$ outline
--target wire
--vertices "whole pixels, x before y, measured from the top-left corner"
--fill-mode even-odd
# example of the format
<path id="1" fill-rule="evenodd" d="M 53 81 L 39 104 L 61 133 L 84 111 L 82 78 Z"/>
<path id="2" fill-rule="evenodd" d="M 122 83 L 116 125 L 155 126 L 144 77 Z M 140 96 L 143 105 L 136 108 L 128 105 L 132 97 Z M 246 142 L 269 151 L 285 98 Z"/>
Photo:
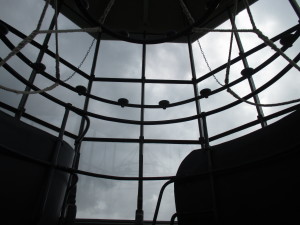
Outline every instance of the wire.
<path id="1" fill-rule="evenodd" d="M 16 48 L 12 51 L 1 61 L 0 62 L 0 67 L 4 65 L 7 61 L 19 52 L 23 48 L 29 43 L 33 40 L 38 33 L 41 27 L 43 21 L 45 17 L 46 12 L 50 2 L 50 0 L 46 0 L 44 7 L 37 25 L 36 29 L 28 36 L 19 43 Z"/>
<path id="2" fill-rule="evenodd" d="M 260 31 L 256 28 L 253 17 L 251 13 L 249 5 L 247 1 L 248 0 L 244 0 L 246 5 L 247 11 L 249 15 L 251 23 L 254 29 L 250 30 L 248 29 L 244 30 L 230 29 L 214 29 L 202 28 L 198 28 L 198 31 L 202 30 L 202 29 L 206 31 L 225 32 L 231 32 L 231 36 L 230 43 L 229 53 L 226 70 L 225 85 L 223 84 L 213 75 L 214 78 L 219 85 L 223 87 L 229 84 L 229 79 L 230 67 L 231 57 L 232 48 L 233 36 L 233 32 L 237 32 L 241 31 L 248 32 L 253 32 L 257 34 L 264 41 L 266 45 L 270 46 L 279 54 L 285 58 L 287 57 L 287 61 L 289 61 L 291 65 L 297 68 L 298 68 L 298 65 L 292 60 L 285 55 L 281 49 L 278 49 L 276 45 L 267 37 Z M 227 88 L 227 92 L 229 93 L 235 98 L 246 103 L 254 106 L 269 107 L 273 107 L 282 106 L 286 105 L 300 102 L 300 98 L 283 102 L 277 103 L 265 104 L 259 103 L 255 103 L 242 98 L 230 88 Z M 202 47 L 200 43 L 199 38 L 197 41 L 202 55 L 208 68 L 210 72 L 212 71 Z M 235 21 L 235 17 L 237 8 L 237 2 L 235 2 L 235 8 L 234 19 Z"/>

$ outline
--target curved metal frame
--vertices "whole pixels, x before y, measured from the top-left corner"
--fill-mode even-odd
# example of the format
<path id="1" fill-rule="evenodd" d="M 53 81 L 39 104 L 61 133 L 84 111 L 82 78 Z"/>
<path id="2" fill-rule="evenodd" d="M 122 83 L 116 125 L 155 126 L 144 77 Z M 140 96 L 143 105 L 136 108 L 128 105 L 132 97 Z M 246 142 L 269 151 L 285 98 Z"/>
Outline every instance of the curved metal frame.
<path id="1" fill-rule="evenodd" d="M 92 17 L 84 6 L 80 0 L 75 0 L 75 2 L 78 8 L 81 12 L 92 25 L 102 27 L 103 31 L 119 40 L 121 40 L 133 43 L 142 44 L 157 44 L 171 41 L 176 39 L 177 38 L 185 36 L 189 33 L 190 33 L 193 28 L 197 26 L 199 26 L 204 23 L 207 18 L 213 13 L 218 6 L 223 0 L 213 0 L 213 1 L 210 6 L 207 10 L 206 13 L 193 24 L 187 26 L 187 28 L 183 29 L 183 30 L 168 37 L 151 40 L 143 39 L 145 40 L 136 39 L 125 36 L 113 31 L 103 24 L 101 24 Z"/>
<path id="2" fill-rule="evenodd" d="M 146 121 L 142 122 L 134 120 L 130 120 L 105 116 L 100 114 L 96 114 L 91 112 L 86 112 L 86 115 L 96 118 L 105 120 L 110 121 L 128 124 L 142 125 L 155 125 L 170 124 L 190 121 L 204 116 L 203 114 L 195 115 L 187 117 L 168 120 L 156 121 Z M 255 91 L 243 97 L 246 100 L 254 96 L 263 91 L 269 87 L 282 77 L 287 72 L 293 67 L 288 64 L 287 66 L 270 80 Z M 31 84 L 9 66 L 7 64 L 3 67 L 8 71 L 17 79 L 34 90 L 38 90 L 38 88 Z M 215 114 L 235 106 L 243 102 L 241 100 L 237 100 L 233 102 L 219 108 L 211 110 L 212 111 L 205 112 L 205 116 L 207 116 Z M 210 94 L 210 96 L 226 90 L 229 87 L 231 87 L 241 82 L 246 79 L 246 77 L 242 77 L 238 79 L 229 83 L 229 84 L 212 91 Z M 252 76 L 275 60 L 279 55 L 278 53 L 274 53 L 273 55 L 266 60 L 260 65 L 254 69 L 254 73 L 250 76 Z M 67 88 L 72 91 L 77 93 L 75 88 L 53 77 L 49 74 L 45 72 L 40 73 L 45 77 L 54 82 L 59 82 L 59 84 Z M 169 104 L 168 108 L 177 106 L 197 101 L 203 98 L 203 96 L 197 96 L 199 97 L 192 98 Z M 116 101 L 109 100 L 90 94 L 81 94 L 92 99 L 110 104 L 117 105 L 121 105 Z M 146 108 L 162 108 L 158 105 L 149 105 L 129 104 L 125 107 Z M 224 65 L 198 79 L 197 82 L 198 83 L 208 78 L 221 70 L 219 69 L 227 66 Z M 17 53 L 18 57 L 26 64 L 34 69 L 33 63 L 25 56 L 21 53 Z M 65 107 L 66 103 L 59 100 L 53 97 L 46 93 L 42 93 L 45 97 L 54 102 L 60 105 Z M 298 31 L 294 34 L 295 40 L 300 36 L 299 25 L 298 25 L 288 30 L 289 33 L 294 31 Z M 15 47 L 6 37 L 1 37 L 2 41 L 11 49 Z M 232 60 L 232 64 L 237 62 L 243 58 L 239 57 Z M 273 39 L 277 40 L 283 36 L 287 34 L 284 31 L 282 34 Z M 300 59 L 300 53 L 293 59 L 297 63 Z M 82 110 L 73 106 L 72 105 L 71 110 L 76 111 L 80 111 Z M 285 51 L 290 47 L 284 46 L 280 50 Z M 249 52 L 254 53 L 257 49 L 253 52 L 253 48 L 252 50 L 248 51 L 245 55 Z M 54 53 L 51 54 L 47 51 L 46 53 L 50 55 L 50 56 L 54 56 Z M 266 47 L 263 43 L 262 46 Z M 92 81 L 94 80 L 92 77 Z"/>
<path id="3" fill-rule="evenodd" d="M 6 155 L 8 153 L 15 157 L 72 174 L 79 174 L 97 178 L 118 180 L 139 181 L 138 209 L 142 211 L 142 198 L 139 199 L 142 194 L 143 186 L 143 181 L 147 181 L 168 180 L 168 182 L 163 186 L 153 220 L 153 225 L 156 222 L 159 206 L 164 188 L 169 184 L 178 179 L 189 179 L 198 178 L 218 173 L 229 172 L 238 168 L 250 165 L 258 162 L 249 162 L 238 167 L 232 168 L 227 168 L 221 171 L 216 171 L 212 170 L 210 174 L 206 173 L 187 178 L 175 178 L 174 176 L 158 177 L 143 177 L 143 144 L 148 143 L 185 144 L 197 144 L 202 146 L 202 149 L 208 146 L 210 142 L 261 123 L 261 120 L 266 121 L 293 111 L 300 108 L 300 104 L 291 107 L 240 126 L 208 138 L 205 119 L 209 116 L 216 114 L 242 103 L 242 100 L 236 100 L 226 105 L 211 110 L 207 112 L 202 112 L 199 108 L 196 115 L 180 118 L 156 121 L 144 121 L 144 109 L 148 108 L 157 109 L 162 108 L 159 104 L 155 105 L 150 105 L 144 104 L 144 90 L 143 86 L 147 83 L 178 84 L 186 84 L 193 85 L 195 93 L 195 97 L 171 103 L 166 108 L 170 108 L 194 102 L 197 104 L 205 97 L 198 94 L 197 87 L 198 84 L 226 68 L 227 64 L 222 65 L 197 79 L 194 75 L 192 80 L 170 80 L 146 79 L 145 74 L 145 58 L 146 44 L 153 44 L 172 40 L 180 36 L 185 35 L 191 30 L 193 26 L 203 23 L 201 19 L 199 21 L 175 35 L 164 39 L 150 40 L 138 40 L 125 37 L 116 33 L 101 25 L 103 31 L 119 39 L 131 42 L 143 44 L 143 73 L 141 79 L 121 78 L 99 78 L 95 77 L 95 73 L 96 59 L 101 38 L 99 37 L 97 46 L 95 50 L 94 61 L 90 75 L 84 72 L 62 58 L 59 59 L 60 62 L 89 81 L 89 91 L 86 93 L 80 93 L 86 98 L 85 109 L 80 109 L 69 104 L 47 93 L 41 93 L 42 96 L 63 107 L 68 111 L 74 112 L 82 117 L 81 127 L 78 135 L 65 131 L 64 135 L 71 137 L 74 141 L 76 149 L 76 159 L 72 168 L 66 168 L 32 158 L 15 152 L 11 149 L 7 149 Z M 80 148 L 82 141 L 107 142 L 139 143 L 139 177 L 122 177 L 111 175 L 100 174 L 79 170 L 78 167 Z M 90 99 L 121 107 L 119 102 L 97 96 L 90 93 L 92 82 L 129 82 L 142 84 L 141 104 L 135 104 L 129 103 L 124 107 L 136 108 L 141 110 L 141 116 L 140 120 L 131 120 L 119 118 L 115 118 L 91 112 L 87 110 L 88 103 Z M 162 125 L 186 122 L 193 120 L 198 120 L 199 126 L 204 126 L 200 130 L 200 140 L 169 140 L 145 139 L 143 135 L 144 126 L 149 125 Z M 90 124 L 89 117 L 107 121 L 128 124 L 140 126 L 140 137 L 136 139 L 122 138 L 109 138 L 85 137 Z M 288 64 L 271 79 L 259 88 L 255 90 L 243 97 L 245 100 L 253 97 L 265 90 L 276 82 L 286 74 L 293 67 Z M 7 63 L 3 67 L 13 76 L 31 89 L 36 90 L 40 89 L 29 81 L 24 78 Z M 270 39 L 275 42 L 279 40 L 286 35 L 293 33 L 294 41 L 300 37 L 300 26 L 299 24 Z M 230 63 L 232 65 L 243 60 L 248 56 L 266 47 L 266 44 L 261 44 L 231 60 Z M 53 130 L 58 132 L 62 129 L 28 114 L 25 111 L 19 114 L 24 117 L 29 119 Z M 41 75 L 51 81 L 56 82 L 68 90 L 78 94 L 77 89 L 45 72 L 41 72 Z M 210 96 L 217 94 L 249 78 L 244 76 L 230 82 L 229 84 L 211 91 Z M 278 58 L 279 54 L 275 53 L 255 68 L 251 77 Z M 39 49 L 49 56 L 55 59 L 55 54 L 44 46 L 34 41 L 29 44 Z M 34 63 L 27 58 L 24 54 L 19 52 L 17 55 L 23 62 L 34 70 Z M 27 36 L 7 24 L 6 25 L 10 32 L 21 38 L 25 38 Z M 21 110 L 0 102 L 1 107 L 17 114 Z M 4 36 L 0 36 L 3 43 L 10 49 L 16 47 Z M 300 52 L 293 60 L 297 63 L 300 59 Z M 190 54 L 191 66 L 193 71 L 192 52 L 190 48 Z M 69 190 L 73 189 L 75 183 L 69 183 Z M 280 50 L 285 51 L 291 46 L 284 46 Z M 87 12 L 82 12 L 88 18 Z M 215 4 L 219 3 L 222 0 L 217 0 Z M 79 4 L 80 0 L 75 2 Z"/>

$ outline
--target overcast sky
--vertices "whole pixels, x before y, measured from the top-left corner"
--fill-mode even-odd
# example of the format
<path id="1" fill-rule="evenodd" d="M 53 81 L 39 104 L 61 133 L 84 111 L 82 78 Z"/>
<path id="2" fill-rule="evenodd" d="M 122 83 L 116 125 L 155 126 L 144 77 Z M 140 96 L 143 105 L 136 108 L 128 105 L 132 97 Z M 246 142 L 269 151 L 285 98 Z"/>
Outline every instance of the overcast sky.
<path id="1" fill-rule="evenodd" d="M 86 177 L 80 177 L 78 193 L 78 218 L 134 219 L 136 206 L 137 182 L 131 182 L 102 180 Z M 82 169 L 100 173 L 122 176 L 138 176 L 138 144 L 90 143 L 82 144 L 82 153 L 80 167 Z M 114 41 L 102 41 L 95 76 L 100 77 L 114 77 L 141 78 L 142 45 Z M 148 45 L 147 52 L 146 78 L 191 80 L 191 71 L 189 61 L 187 44 L 172 44 Z M 287 0 L 260 0 L 251 7 L 257 25 L 269 38 L 297 24 L 298 20 Z M 175 175 L 180 163 L 188 153 L 200 146 L 164 145 L 145 145 L 144 154 L 144 176 L 162 176 Z M 31 33 L 35 28 L 44 4 L 43 0 L 1 0 L 0 18 L 26 34 Z M 219 114 L 209 117 L 207 121 L 209 137 L 256 119 L 257 115 L 255 107 L 245 104 L 241 104 Z M 299 84 L 300 80 L 299 71 L 293 69 L 277 83 L 259 95 L 262 103 L 274 103 L 299 98 L 300 94 Z M 76 66 L 80 63 L 93 39 L 87 33 L 59 34 L 60 56 Z M 199 134 L 196 120 L 184 123 L 160 126 L 145 126 L 145 138 L 198 140 Z M 192 85 L 176 85 L 146 84 L 146 104 L 157 104 L 161 100 L 166 99 L 172 103 L 193 97 Z M 226 62 L 229 46 L 230 34 L 209 33 L 200 40 L 211 68 L 214 69 Z M 93 84 L 92 94 L 115 101 L 124 97 L 132 103 L 140 104 L 140 84 L 104 83 Z M 53 124 L 59 127 L 64 110 L 39 95 L 31 95 L 26 106 L 26 112 Z M 139 138 L 139 126 L 114 123 L 92 119 L 92 124 L 87 136 L 133 138 Z M 90 100 L 89 111 L 107 116 L 135 120 L 139 120 L 140 110 L 135 108 L 124 108 Z M 196 115 L 195 103 L 191 103 L 165 110 L 159 109 L 145 109 L 145 120 L 159 120 L 179 118 Z M 144 201 L 145 219 L 152 219 L 160 187 L 164 182 L 145 182 Z M 284 59 L 280 58 L 253 77 L 258 88 L 288 64 Z M 209 111 L 235 101 L 226 91 L 201 101 L 202 111 Z M 169 186 L 164 196 L 159 215 L 160 220 L 169 220 L 175 211 L 173 187 Z M 84 103 L 84 97 L 67 91 L 61 86 L 48 93 L 77 107 L 82 108 Z M 275 52 L 267 47 L 260 52 L 248 57 L 250 66 L 254 68 L 259 65 Z M 208 70 L 197 44 L 193 45 L 197 77 L 204 75 Z M 1 79 L 0 84 L 13 88 L 24 90 L 24 85 L 10 76 L 4 69 L 0 67 Z M 27 79 L 32 71 L 15 56 L 8 63 Z M 246 51 L 262 42 L 255 34 L 240 34 Z M 0 90 L 1 101 L 17 108 L 21 96 Z M 72 113 L 66 129 L 74 133 L 78 132 L 80 118 Z M 251 28 L 247 13 L 241 12 L 237 18 L 237 28 Z M 200 90 L 204 88 L 216 89 L 220 87 L 212 77 L 198 84 Z M 47 67 L 46 71 L 54 76 L 55 72 L 55 61 L 46 55 L 42 61 Z M 250 90 L 248 83 L 244 81 L 232 89 L 242 96 L 248 94 Z M 240 72 L 243 68 L 241 62 L 231 67 L 230 81 L 240 77 Z M 38 51 L 29 45 L 21 51 L 33 61 L 37 58 Z M 88 81 L 76 74 L 68 83 L 73 86 L 86 85 Z M 67 19 L 59 16 L 59 29 L 77 28 Z M 240 133 L 211 143 L 214 145 L 250 132 L 260 127 L 256 126 Z M 53 84 L 39 75 L 34 84 L 41 88 Z M 93 55 L 89 54 L 81 69 L 89 74 Z M 300 45 L 299 40 L 287 53 L 292 59 L 298 52 Z M 43 24 L 43 29 L 47 29 L 54 11 L 50 8 Z M 73 72 L 61 65 L 61 78 L 66 78 Z M 0 55 L 3 59 L 10 51 L 0 42 Z M 285 107 L 263 109 L 266 116 Z M 8 34 L 9 39 L 16 45 L 20 40 L 12 34 Z M 223 83 L 225 75 L 223 71 L 215 76 Z M 232 58 L 238 56 L 238 47 L 234 44 Z M 48 47 L 54 51 L 55 47 L 53 37 Z M 42 43 L 44 35 L 40 35 L 34 39 Z M 230 24 L 226 22 L 221 27 L 230 29 Z M 72 145 L 71 140 L 65 139 Z"/>

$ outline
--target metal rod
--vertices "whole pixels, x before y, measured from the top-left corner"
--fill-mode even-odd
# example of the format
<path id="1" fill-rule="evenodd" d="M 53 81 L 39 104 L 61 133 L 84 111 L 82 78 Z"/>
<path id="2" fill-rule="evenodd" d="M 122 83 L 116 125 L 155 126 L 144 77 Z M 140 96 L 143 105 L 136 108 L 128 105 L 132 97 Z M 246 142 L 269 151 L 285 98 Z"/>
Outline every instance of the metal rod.
<path id="1" fill-rule="evenodd" d="M 139 177 L 142 178 L 143 176 L 143 161 L 144 141 L 144 124 L 143 126 L 144 118 L 144 107 L 143 107 L 145 103 L 145 81 L 146 61 L 146 44 L 143 44 L 142 51 L 142 72 L 141 93 L 141 104 L 140 119 L 142 123 L 141 122 L 140 129 L 139 150 Z M 143 180 L 139 180 L 138 183 L 138 192 L 137 201 L 136 220 L 136 224 L 140 224 L 139 225 L 143 224 L 144 220 L 143 203 Z"/>
<path id="2" fill-rule="evenodd" d="M 60 131 L 57 139 L 52 158 L 51 163 L 53 165 L 48 171 L 43 194 L 41 201 L 41 204 L 38 210 L 39 210 L 39 214 L 38 215 L 36 224 L 41 224 L 45 221 L 42 221 L 42 220 L 46 207 L 49 194 L 50 188 L 52 184 L 55 170 L 55 166 L 57 166 L 59 156 L 61 148 L 63 141 L 63 137 L 65 130 L 70 110 L 66 106 L 64 116 L 62 122 Z"/>
<path id="3" fill-rule="evenodd" d="M 98 33 L 97 40 L 94 53 L 92 65 L 91 69 L 89 83 L 88 81 L 87 93 L 90 94 L 91 92 L 93 81 L 94 76 L 95 78 L 95 72 L 97 63 L 98 55 L 100 47 L 101 37 L 102 33 Z M 79 163 L 80 153 L 81 142 L 77 142 L 76 144 L 75 142 L 75 154 L 76 154 L 74 163 L 73 168 L 78 168 Z M 78 134 L 78 136 L 80 136 L 84 130 L 84 129 L 86 122 L 85 118 L 83 117 L 82 117 Z M 84 115 L 87 111 L 89 103 L 90 97 L 87 95 L 85 99 L 83 111 L 83 113 Z"/>
<path id="4" fill-rule="evenodd" d="M 288 71 L 292 69 L 292 66 L 289 64 L 279 72 L 270 80 L 256 90 L 256 91 L 242 97 L 246 100 L 268 88 L 287 73 Z M 90 112 L 87 112 L 79 114 L 83 115 L 87 115 L 93 118 L 96 118 L 108 121 L 116 122 L 120 123 L 129 124 L 139 125 L 142 123 L 138 120 L 132 120 L 116 118 Z M 193 120 L 197 119 L 201 117 L 201 114 L 192 116 L 175 119 L 156 121 L 144 121 L 143 124 L 146 125 L 159 125 L 175 123 L 179 123 Z M 7 64 L 4 64 L 3 67 L 12 75 L 22 82 L 29 85 L 33 90 L 39 90 L 36 86 L 29 84 L 27 80 L 25 79 Z M 243 102 L 240 100 L 236 100 L 236 101 L 212 110 L 205 112 L 206 116 L 209 116 L 225 110 L 233 107 Z M 46 93 L 41 93 L 41 95 L 50 100 L 62 106 L 67 107 L 67 105 L 65 102 Z M 71 110 L 75 112 L 83 112 L 82 110 L 72 106 Z M 293 60 L 297 63 L 300 59 L 300 52 Z"/>
<path id="5" fill-rule="evenodd" d="M 214 177 L 212 172 L 213 170 L 212 157 L 211 152 L 209 148 L 209 143 L 208 132 L 205 113 L 202 113 L 203 116 L 200 118 L 198 118 L 198 122 L 200 137 L 202 149 L 206 149 L 208 156 L 208 168 L 210 180 L 211 189 L 211 193 L 213 205 L 213 209 L 215 222 L 219 221 L 218 220 L 218 215 L 216 198 Z M 199 92 L 198 91 L 196 80 L 196 75 L 194 61 L 192 47 L 190 39 L 190 37 L 188 37 L 188 43 L 190 58 L 192 72 L 192 76 L 194 83 L 194 90 L 195 98 L 197 97 Z M 201 112 L 200 102 L 198 101 L 194 101 L 196 102 L 196 107 L 198 116 Z"/>
<path id="6" fill-rule="evenodd" d="M 170 225 L 174 225 L 175 221 L 175 220 L 178 216 L 176 212 L 174 215 L 173 213 L 173 216 L 171 218 Z"/>
<path id="7" fill-rule="evenodd" d="M 81 135 L 86 133 L 85 125 L 89 127 L 89 120 L 85 114 L 87 111 L 89 103 L 89 96 L 86 96 L 83 111 L 83 116 L 82 116 L 79 130 L 78 135 L 75 142 L 75 154 L 72 166 L 73 169 L 77 169 L 79 165 L 80 153 L 81 144 L 83 137 L 80 136 L 83 136 Z M 97 41 L 96 43 L 93 60 L 91 69 L 89 82 L 88 84 L 87 93 L 90 94 L 92 89 L 93 79 L 96 67 L 98 56 L 100 46 L 101 38 L 101 33 L 98 33 Z M 64 198 L 66 199 L 64 201 L 69 203 L 76 207 L 76 203 L 77 185 L 75 185 L 75 186 L 70 192 L 68 198 Z M 69 188 L 72 184 L 72 180 L 75 178 L 70 178 L 68 184 Z"/>
<path id="8" fill-rule="evenodd" d="M 191 67 L 192 77 L 194 93 L 195 98 L 199 97 L 198 96 L 198 89 L 196 79 L 196 74 L 194 60 L 192 46 L 190 38 L 190 36 L 188 36 L 188 45 L 189 55 Z M 206 147 L 205 143 L 206 141 L 204 135 L 205 131 L 204 130 L 202 118 L 198 118 L 197 121 L 198 121 L 198 125 L 200 137 L 200 141 L 201 147 L 204 149 Z M 201 108 L 200 103 L 197 99 L 195 102 L 197 115 L 200 115 L 201 111 Z"/>
<path id="9" fill-rule="evenodd" d="M 238 32 L 234 32 L 235 37 L 240 53 L 241 58 L 242 56 L 242 61 L 244 65 L 244 68 L 249 68 L 249 66 L 247 58 L 244 54 L 244 50 L 242 42 L 240 36 Z M 256 109 L 258 114 L 258 117 L 257 118 L 261 120 L 261 126 L 263 127 L 267 126 L 267 124 L 265 120 L 263 119 L 264 117 L 264 113 L 262 107 L 256 105 Z M 256 91 L 256 87 L 253 79 L 251 75 L 249 78 L 248 76 L 248 80 L 251 91 L 252 92 Z M 236 25 L 233 19 L 230 9 L 228 11 L 229 16 L 232 26 L 233 29 L 237 29 Z M 253 97 L 254 101 L 256 104 L 260 104 L 260 100 L 258 95 L 254 95 Z"/>
<path id="10" fill-rule="evenodd" d="M 116 78 L 102 77 L 98 77 L 93 81 L 110 82 L 125 82 L 130 83 L 128 82 L 135 83 L 141 83 L 142 81 L 142 79 L 132 78 Z M 156 83 L 163 84 L 161 83 L 172 84 L 192 84 L 192 81 L 190 80 L 173 80 L 155 79 L 145 79 L 144 82 L 147 83 Z"/>
<path id="11" fill-rule="evenodd" d="M 51 33 L 50 33 L 46 35 L 39 53 L 36 60 L 36 63 L 41 63 L 46 50 L 48 48 L 48 44 L 51 36 Z M 15 118 L 19 120 L 24 112 L 25 112 L 25 106 L 29 95 L 25 94 L 23 94 L 18 106 L 18 111 L 15 115 Z M 33 69 L 30 76 L 28 80 L 31 84 L 33 84 L 36 77 L 37 73 L 35 69 Z M 49 29 L 51 30 L 54 28 L 56 19 L 56 15 L 54 15 L 50 24 Z M 32 89 L 28 86 L 26 86 L 25 91 L 29 91 Z"/>
<path id="12" fill-rule="evenodd" d="M 160 206 L 162 198 L 164 191 L 167 186 L 175 181 L 174 179 L 171 179 L 168 181 L 161 187 L 157 202 L 153 218 L 152 225 L 156 225 L 156 223 L 157 219 Z"/>
<path id="13" fill-rule="evenodd" d="M 88 83 L 87 92 L 88 95 L 86 96 L 84 104 L 83 113 L 84 115 L 87 111 L 88 107 L 90 98 L 89 95 L 91 92 L 93 81 L 94 81 L 95 73 L 97 62 L 99 50 L 100 49 L 101 37 L 102 33 L 98 33 L 97 40 L 94 53 L 92 65 L 90 74 L 90 78 Z M 78 168 L 79 158 L 80 153 L 80 149 L 81 143 L 77 143 L 75 144 L 76 160 L 77 161 L 74 166 L 74 168 Z M 84 130 L 85 122 L 86 124 L 85 118 L 82 117 L 78 134 L 79 136 Z"/>
<path id="14" fill-rule="evenodd" d="M 289 0 L 290 3 L 298 17 L 300 20 L 300 8 L 296 0 Z"/>
<path id="15" fill-rule="evenodd" d="M 212 203 L 214 218 L 215 222 L 218 223 L 218 218 L 219 218 L 218 214 L 217 201 L 216 195 L 215 180 L 213 172 L 214 171 L 213 162 L 213 157 L 211 149 L 209 147 L 209 139 L 208 135 L 207 130 L 206 116 L 204 114 L 203 118 L 204 134 L 206 143 L 205 143 L 207 154 L 208 163 L 209 181 L 210 179 L 211 193 Z"/>

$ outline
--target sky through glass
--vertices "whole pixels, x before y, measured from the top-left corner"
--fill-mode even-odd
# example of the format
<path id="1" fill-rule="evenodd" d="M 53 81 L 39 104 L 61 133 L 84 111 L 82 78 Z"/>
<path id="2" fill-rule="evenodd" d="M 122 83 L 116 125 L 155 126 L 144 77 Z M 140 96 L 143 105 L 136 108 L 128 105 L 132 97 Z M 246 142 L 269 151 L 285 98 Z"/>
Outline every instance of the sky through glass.
<path id="1" fill-rule="evenodd" d="M 77 196 L 78 218 L 135 219 L 138 184 L 134 181 L 112 181 L 80 176 Z M 120 176 L 138 176 L 139 166 L 139 143 L 92 142 L 84 141 L 81 148 L 80 169 L 97 173 Z M 101 41 L 95 73 L 95 78 L 129 78 L 140 79 L 142 67 L 142 45 L 116 41 Z M 163 79 L 191 81 L 192 75 L 187 44 L 167 43 L 147 46 L 146 63 L 146 79 Z M 157 144 L 145 143 L 144 148 L 144 176 L 175 176 L 178 167 L 187 154 L 202 146 L 195 144 L 182 145 L 176 144 Z M 251 7 L 258 28 L 270 38 L 297 24 L 299 20 L 287 0 L 260 0 Z M 27 35 L 31 33 L 35 28 L 44 4 L 43 0 L 2 0 L 0 11 L 0 19 Z M 208 136 L 211 137 L 257 119 L 257 112 L 254 106 L 243 103 L 207 118 Z M 145 83 L 145 105 L 157 105 L 162 100 L 167 100 L 172 103 L 189 99 L 194 97 L 193 87 L 191 83 L 183 84 L 167 84 Z M 153 125 L 145 126 L 144 139 L 191 140 L 197 141 L 199 137 L 199 129 L 196 120 L 186 122 L 164 125 Z M 299 72 L 294 67 L 278 82 L 258 95 L 262 103 L 275 103 L 299 98 L 300 94 L 299 84 L 300 80 Z M 121 98 L 127 98 L 131 104 L 140 104 L 141 94 L 141 83 L 121 83 L 102 81 L 93 84 L 90 94 L 117 102 Z M 59 50 L 60 56 L 75 66 L 79 65 L 94 40 L 88 33 L 59 34 Z M 206 58 L 212 70 L 227 62 L 230 38 L 230 33 L 210 33 L 199 39 Z M 86 136 L 102 138 L 123 138 L 140 139 L 140 126 L 112 122 L 91 118 L 91 126 Z M 56 126 L 60 126 L 64 109 L 40 95 L 30 95 L 25 108 L 27 113 Z M 91 99 L 88 108 L 90 112 L 112 117 L 133 120 L 140 120 L 140 109 L 108 104 Z M 160 108 L 145 108 L 145 121 L 174 119 L 192 116 L 197 114 L 195 103 L 192 102 L 164 110 Z M 163 182 L 159 181 L 144 182 L 144 211 L 146 220 L 152 219 L 159 192 Z M 280 57 L 253 77 L 256 87 L 261 87 L 287 65 L 286 60 Z M 207 112 L 236 101 L 228 92 L 224 91 L 200 101 L 202 111 Z M 84 108 L 84 97 L 69 91 L 64 87 L 60 86 L 53 90 L 49 94 L 80 109 Z M 158 220 L 169 220 L 175 212 L 173 186 L 169 186 L 164 196 Z M 200 78 L 209 71 L 197 42 L 192 43 L 194 54 L 196 77 Z M 275 53 L 271 48 L 266 48 L 248 57 L 249 66 L 255 68 Z M 14 89 L 23 90 L 25 85 L 13 78 L 2 66 L 0 70 L 1 78 L 0 84 Z M 28 80 L 31 70 L 18 57 L 14 57 L 7 63 Z M 241 33 L 240 36 L 246 52 L 262 42 L 255 34 Z M 14 107 L 18 106 L 21 96 L 0 89 L 0 101 Z M 67 131 L 77 135 L 80 125 L 80 117 L 74 113 L 68 120 Z M 237 28 L 252 28 L 247 12 L 243 11 L 236 18 Z M 220 87 L 213 76 L 197 84 L 199 90 L 206 88 L 214 90 Z M 212 142 L 212 146 L 261 128 L 257 125 L 241 132 L 230 135 Z M 239 96 L 244 96 L 251 92 L 248 81 L 245 80 L 232 88 Z M 46 70 L 51 76 L 55 76 L 55 60 L 46 54 L 42 61 L 46 66 Z M 86 74 L 90 73 L 95 46 L 95 42 L 81 69 Z M 242 61 L 231 66 L 230 81 L 241 78 Z M 21 52 L 34 62 L 39 50 L 28 44 Z M 80 85 L 87 86 L 89 80 L 77 74 L 67 83 L 73 87 Z M 77 28 L 71 21 L 61 15 L 58 21 L 59 30 Z M 53 83 L 39 74 L 33 83 L 40 88 L 49 86 Z M 300 44 L 298 40 L 286 53 L 291 59 L 298 55 Z M 42 28 L 47 30 L 54 12 L 52 8 L 47 12 Z M 270 115 L 289 106 L 281 106 L 272 108 L 264 108 L 264 115 Z M 67 78 L 72 74 L 72 70 L 61 64 L 61 78 Z M 15 46 L 22 40 L 10 33 L 6 36 Z M 9 49 L 1 42 L 0 47 L 1 59 L 9 53 Z M 223 70 L 214 76 L 223 84 L 225 74 Z M 234 41 L 232 58 L 239 56 L 239 49 Z M 55 134 L 57 133 L 47 129 L 31 121 L 21 118 L 26 122 Z M 49 49 L 55 52 L 54 36 L 50 38 Z M 45 35 L 38 35 L 34 40 L 42 44 Z M 222 24 L 219 28 L 231 28 L 230 21 Z M 65 138 L 69 144 L 74 145 L 73 139 Z"/>

